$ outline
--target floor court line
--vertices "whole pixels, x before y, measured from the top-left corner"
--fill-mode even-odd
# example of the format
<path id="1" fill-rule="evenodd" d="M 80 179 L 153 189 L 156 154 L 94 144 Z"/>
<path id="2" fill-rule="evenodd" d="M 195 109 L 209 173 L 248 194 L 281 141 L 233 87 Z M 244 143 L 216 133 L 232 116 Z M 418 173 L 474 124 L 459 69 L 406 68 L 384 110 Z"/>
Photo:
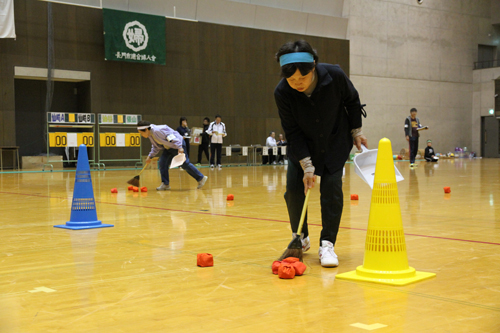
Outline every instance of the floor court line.
<path id="1" fill-rule="evenodd" d="M 233 215 L 214 213 L 199 211 L 192 211 L 175 209 L 158 207 L 145 206 L 117 203 L 107 202 L 103 201 L 95 200 L 97 203 L 104 204 L 129 207 L 152 209 L 187 213 L 200 214 L 215 216 L 229 217 L 265 221 L 285 223 L 289 223 L 289 221 L 284 220 L 270 219 Z M 473 240 L 453 238 L 444 237 L 427 235 L 415 234 L 403 233 L 407 236 L 413 236 L 418 237 L 439 239 L 457 241 L 475 243 L 491 245 L 500 245 L 500 243 L 489 242 Z M 0 194 L 8 194 L 17 195 L 32 196 L 46 198 L 56 198 L 63 199 L 67 200 L 67 197 L 57 197 L 45 195 L 33 194 L 20 193 L 0 191 Z M 350 230 L 366 231 L 367 229 L 362 228 L 346 227 L 341 227 L 339 228 Z M 320 224 L 307 223 L 312 226 L 323 226 Z"/>

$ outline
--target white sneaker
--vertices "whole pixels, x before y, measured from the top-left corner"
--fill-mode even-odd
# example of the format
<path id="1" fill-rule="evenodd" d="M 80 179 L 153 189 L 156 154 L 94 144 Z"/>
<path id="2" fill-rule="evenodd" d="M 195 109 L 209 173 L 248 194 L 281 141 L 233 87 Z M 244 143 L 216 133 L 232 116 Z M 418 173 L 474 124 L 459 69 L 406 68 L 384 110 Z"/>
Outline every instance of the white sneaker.
<path id="1" fill-rule="evenodd" d="M 160 186 L 156 188 L 158 192 L 159 191 L 163 191 L 168 190 L 170 189 L 170 185 L 167 185 L 162 182 Z"/>
<path id="2" fill-rule="evenodd" d="M 211 169 L 214 169 L 215 166 L 212 164 L 210 166 Z"/>
<path id="3" fill-rule="evenodd" d="M 222 167 L 219 163 L 218 168 L 220 171 L 222 168 Z"/>
<path id="4" fill-rule="evenodd" d="M 336 267 L 340 264 L 339 263 L 337 256 L 334 251 L 334 247 L 332 243 L 328 241 L 324 240 L 321 241 L 322 245 L 319 249 L 318 254 L 319 254 L 319 258 L 323 267 Z"/>
<path id="5" fill-rule="evenodd" d="M 301 235 L 302 248 L 303 252 L 307 252 L 310 248 L 310 240 L 308 235 L 305 239 L 303 232 Z M 292 235 L 293 238 L 291 239 L 295 239 L 297 235 L 298 234 L 294 233 Z"/>
<path id="6" fill-rule="evenodd" d="M 204 176 L 203 179 L 198 182 L 198 184 L 197 189 L 201 189 L 204 185 L 206 182 L 208 178 L 207 176 Z"/>

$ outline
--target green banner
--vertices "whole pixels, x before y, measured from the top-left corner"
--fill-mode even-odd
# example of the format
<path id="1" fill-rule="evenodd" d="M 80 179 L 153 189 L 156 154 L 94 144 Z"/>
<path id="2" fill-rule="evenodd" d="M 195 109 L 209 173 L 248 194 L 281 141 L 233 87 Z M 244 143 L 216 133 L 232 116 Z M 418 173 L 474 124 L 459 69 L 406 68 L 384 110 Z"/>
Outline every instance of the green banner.
<path id="1" fill-rule="evenodd" d="M 165 65 L 166 61 L 166 26 L 165 17 L 114 10 L 103 8 L 103 14 L 105 49 L 105 60 L 125 61 L 139 63 L 151 63 Z"/>

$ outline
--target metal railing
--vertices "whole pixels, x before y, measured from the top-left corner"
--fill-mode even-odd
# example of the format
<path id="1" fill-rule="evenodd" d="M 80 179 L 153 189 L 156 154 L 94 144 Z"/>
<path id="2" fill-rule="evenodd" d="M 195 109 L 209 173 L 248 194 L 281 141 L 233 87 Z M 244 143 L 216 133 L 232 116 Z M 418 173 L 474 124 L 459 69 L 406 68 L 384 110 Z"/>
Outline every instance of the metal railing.
<path id="1" fill-rule="evenodd" d="M 496 60 L 482 61 L 478 62 L 474 62 L 474 69 L 482 69 L 496 67 L 500 67 L 500 59 L 498 59 Z"/>

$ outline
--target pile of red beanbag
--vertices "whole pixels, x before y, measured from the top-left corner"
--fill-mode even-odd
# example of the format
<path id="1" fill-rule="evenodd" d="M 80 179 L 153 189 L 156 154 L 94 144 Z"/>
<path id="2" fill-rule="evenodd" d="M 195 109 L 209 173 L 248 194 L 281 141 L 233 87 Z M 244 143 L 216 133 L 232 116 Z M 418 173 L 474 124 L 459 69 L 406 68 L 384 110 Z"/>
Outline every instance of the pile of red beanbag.
<path id="1" fill-rule="evenodd" d="M 292 279 L 296 276 L 299 276 L 303 274 L 307 268 L 305 264 L 301 262 L 298 258 L 293 257 L 289 257 L 281 261 L 274 261 L 272 265 L 272 270 L 273 274 L 277 274 L 281 279 Z"/>

